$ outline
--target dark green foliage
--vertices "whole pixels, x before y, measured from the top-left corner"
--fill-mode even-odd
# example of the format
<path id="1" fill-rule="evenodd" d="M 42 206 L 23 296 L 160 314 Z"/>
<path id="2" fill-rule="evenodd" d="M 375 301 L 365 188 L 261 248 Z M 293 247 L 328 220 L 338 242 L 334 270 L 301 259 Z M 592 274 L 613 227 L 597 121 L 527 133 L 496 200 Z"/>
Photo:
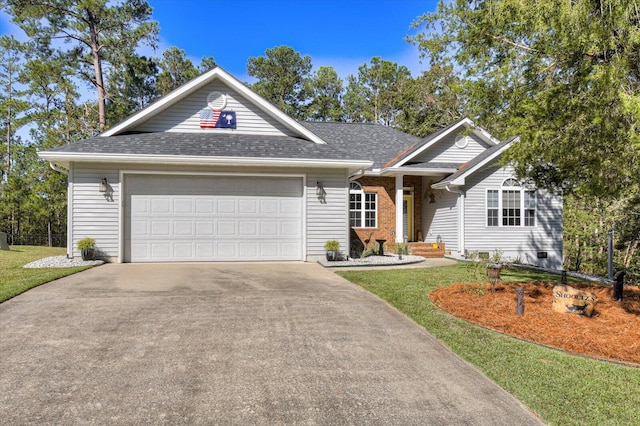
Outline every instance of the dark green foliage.
<path id="1" fill-rule="evenodd" d="M 342 81 L 338 76 L 337 72 L 331 67 L 322 66 L 308 79 L 308 92 L 312 97 L 307 109 L 307 118 L 311 120 L 320 121 L 341 121 L 343 114 L 341 99 L 343 90 Z"/>
<path id="2" fill-rule="evenodd" d="M 281 46 L 266 50 L 266 56 L 248 58 L 247 71 L 249 75 L 259 80 L 252 85 L 252 89 L 286 113 L 294 118 L 303 119 L 306 115 L 306 105 L 309 98 L 307 81 L 312 68 L 311 58 L 307 56 L 303 57 L 289 46 Z"/>
<path id="3" fill-rule="evenodd" d="M 106 106 L 108 89 L 106 83 L 104 64 L 121 65 L 131 58 L 135 49 L 141 44 L 147 43 L 153 46 L 157 38 L 158 28 L 157 23 L 149 20 L 153 10 L 145 0 L 132 0 L 117 2 L 110 2 L 106 0 L 44 0 L 36 2 L 29 0 L 7 0 L 7 10 L 13 17 L 14 22 L 21 27 L 40 49 L 50 49 L 56 40 L 61 40 L 65 43 L 56 50 L 67 58 L 70 64 L 76 67 L 77 75 L 81 76 L 97 93 L 99 127 L 103 129 L 107 125 Z"/>
<path id="4" fill-rule="evenodd" d="M 619 230 L 616 239 L 616 268 L 637 269 L 640 232 L 638 225 L 638 200 L 640 192 L 640 61 L 640 5 L 637 1 L 611 2 L 548 0 L 529 2 L 514 0 L 468 1 L 440 2 L 437 12 L 423 15 L 414 23 L 424 31 L 411 39 L 432 64 L 449 63 L 464 87 L 465 110 L 481 126 L 500 139 L 520 134 L 522 140 L 508 151 L 505 160 L 513 162 L 518 173 L 541 186 L 565 194 L 565 244 L 566 266 L 602 275 L 606 273 L 607 230 L 615 225 Z"/>
<path id="5" fill-rule="evenodd" d="M 160 94 L 164 95 L 179 87 L 200 74 L 198 70 L 193 64 L 191 60 L 186 57 L 185 51 L 174 46 L 164 51 L 163 56 L 159 63 L 161 71 L 157 78 L 157 88 Z"/>
<path id="6" fill-rule="evenodd" d="M 509 160 L 515 161 L 519 173 L 532 179 L 539 185 L 566 193 L 575 191 L 597 197 L 614 199 L 627 193 L 629 186 L 637 186 L 640 169 L 640 135 L 636 129 L 640 116 L 640 69 L 637 58 L 640 54 L 640 9 L 637 2 L 607 2 L 549 0 L 534 2 L 522 2 L 518 0 L 460 1 L 439 4 L 437 12 L 421 16 L 415 25 L 424 25 L 425 31 L 412 39 L 432 63 L 449 62 L 464 80 L 472 114 L 480 125 L 502 139 L 519 133 L 522 141 L 509 151 Z"/>
<path id="7" fill-rule="evenodd" d="M 405 106 L 403 102 L 403 95 L 410 86 L 411 76 L 407 68 L 391 61 L 383 60 L 379 57 L 373 57 L 370 62 L 359 67 L 358 76 L 349 76 L 346 91 L 344 98 L 346 116 L 349 121 L 356 122 L 372 122 L 388 126 L 396 126 L 398 118 Z"/>

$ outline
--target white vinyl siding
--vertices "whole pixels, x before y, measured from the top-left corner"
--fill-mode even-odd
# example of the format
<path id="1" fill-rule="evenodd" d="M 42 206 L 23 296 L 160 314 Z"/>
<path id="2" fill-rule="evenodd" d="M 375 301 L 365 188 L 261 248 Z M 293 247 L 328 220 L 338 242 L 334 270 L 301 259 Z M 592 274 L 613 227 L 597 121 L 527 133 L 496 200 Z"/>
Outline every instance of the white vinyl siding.
<path id="1" fill-rule="evenodd" d="M 489 146 L 473 134 L 467 135 L 467 144 L 465 148 L 458 148 L 455 143 L 455 138 L 462 132 L 458 132 L 448 135 L 414 159 L 410 161 L 415 162 L 449 163 L 464 163 L 470 160 L 486 150 Z"/>
<path id="2" fill-rule="evenodd" d="M 424 241 L 433 243 L 438 242 L 438 237 L 445 243 L 446 249 L 455 252 L 459 250 L 458 244 L 459 236 L 458 224 L 459 218 L 458 208 L 459 204 L 459 195 L 445 190 L 439 190 L 434 195 L 435 203 L 423 202 L 422 214 L 423 222 L 422 229 L 426 230 L 424 237 Z M 429 181 L 424 181 L 422 185 L 427 185 Z"/>
<path id="3" fill-rule="evenodd" d="M 165 131 L 174 132 L 241 133 L 247 134 L 282 135 L 294 135 L 280 123 L 237 93 L 219 81 L 215 81 L 187 97 L 179 101 L 132 129 L 133 131 L 152 132 L 161 132 Z M 207 106 L 207 95 L 214 91 L 218 91 L 227 95 L 227 104 L 224 110 L 235 111 L 237 122 L 236 129 L 201 129 L 199 112 Z"/>
<path id="4" fill-rule="evenodd" d="M 524 219 L 527 219 L 527 206 L 531 206 L 532 200 L 529 196 L 533 196 L 535 200 L 535 224 L 526 227 L 522 222 L 520 226 L 502 226 L 502 216 L 498 226 L 490 226 L 487 219 L 488 205 L 488 190 L 500 190 L 500 197 L 503 182 L 514 175 L 512 167 L 499 168 L 497 165 L 480 170 L 467 179 L 465 207 L 465 250 L 492 253 L 496 249 L 502 250 L 504 258 L 509 259 L 519 258 L 524 262 L 531 264 L 560 269 L 562 265 L 562 197 L 551 194 L 541 189 L 536 190 L 535 194 L 525 195 L 524 212 Z M 538 259 L 538 252 L 547 252 L 547 259 Z"/>
<path id="5" fill-rule="evenodd" d="M 76 243 L 87 236 L 96 239 L 96 247 L 99 255 L 114 258 L 118 258 L 119 242 L 119 206 L 120 192 L 119 175 L 117 171 L 112 169 L 102 169 L 95 167 L 82 168 L 77 166 L 70 171 L 69 178 L 69 185 L 73 187 L 73 199 L 69 209 L 71 215 L 70 228 L 72 246 L 69 251 L 73 257 L 81 256 Z M 102 178 L 107 178 L 111 193 L 106 194 L 99 191 L 100 182 Z"/>
<path id="6" fill-rule="evenodd" d="M 341 253 L 349 253 L 349 248 L 348 244 L 349 230 L 348 194 L 349 183 L 345 171 L 312 171 L 307 176 L 307 199 L 306 203 L 307 227 L 307 237 L 306 241 L 307 253 L 307 260 L 312 260 L 325 256 L 324 244 L 328 240 L 339 240 Z M 324 194 L 317 194 L 316 188 L 319 181 L 322 185 Z"/>

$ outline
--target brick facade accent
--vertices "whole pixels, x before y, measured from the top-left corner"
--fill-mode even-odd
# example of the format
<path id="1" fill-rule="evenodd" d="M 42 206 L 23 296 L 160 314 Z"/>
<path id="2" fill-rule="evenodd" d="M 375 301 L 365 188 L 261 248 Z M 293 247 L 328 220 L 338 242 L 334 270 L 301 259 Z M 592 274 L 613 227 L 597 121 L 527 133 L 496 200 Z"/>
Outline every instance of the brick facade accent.
<path id="1" fill-rule="evenodd" d="M 357 180 L 362 186 L 364 192 L 373 192 L 377 193 L 377 214 L 378 212 L 377 222 L 378 228 L 351 228 L 351 239 L 359 238 L 362 242 L 370 238 L 372 242 L 376 239 L 386 239 L 389 244 L 393 244 L 395 240 L 395 177 L 374 177 L 366 176 Z M 422 177 L 418 176 L 404 176 L 403 181 L 403 186 L 413 188 L 414 192 L 414 204 L 413 208 L 414 218 L 414 235 L 409 237 L 409 241 L 416 241 L 419 232 L 422 226 Z"/>

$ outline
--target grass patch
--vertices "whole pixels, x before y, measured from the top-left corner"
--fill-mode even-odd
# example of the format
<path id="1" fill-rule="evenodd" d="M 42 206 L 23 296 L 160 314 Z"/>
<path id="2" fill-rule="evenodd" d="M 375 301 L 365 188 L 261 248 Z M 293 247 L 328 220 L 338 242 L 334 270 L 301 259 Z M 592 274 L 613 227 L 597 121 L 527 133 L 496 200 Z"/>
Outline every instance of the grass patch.
<path id="1" fill-rule="evenodd" d="M 58 268 L 27 269 L 23 268 L 24 265 L 33 261 L 47 257 L 54 256 L 65 255 L 67 249 L 63 248 L 54 248 L 34 246 L 11 246 L 10 251 L 0 251 L 0 265 L 2 265 L 2 272 L 0 275 L 0 303 L 5 301 L 32 288 L 59 278 L 88 269 L 88 267 Z"/>
<path id="2" fill-rule="evenodd" d="M 546 423 L 560 425 L 616 425 L 637 424 L 640 417 L 640 369 L 575 356 L 516 339 L 470 324 L 443 311 L 431 303 L 427 293 L 436 288 L 462 282 L 473 282 L 478 280 L 473 266 L 461 263 L 451 266 L 434 268 L 379 271 L 339 271 L 340 275 L 387 301 L 434 335 L 459 355 L 474 365 L 539 415 Z M 502 280 L 514 282 L 559 282 L 560 276 L 508 268 L 502 271 Z"/>

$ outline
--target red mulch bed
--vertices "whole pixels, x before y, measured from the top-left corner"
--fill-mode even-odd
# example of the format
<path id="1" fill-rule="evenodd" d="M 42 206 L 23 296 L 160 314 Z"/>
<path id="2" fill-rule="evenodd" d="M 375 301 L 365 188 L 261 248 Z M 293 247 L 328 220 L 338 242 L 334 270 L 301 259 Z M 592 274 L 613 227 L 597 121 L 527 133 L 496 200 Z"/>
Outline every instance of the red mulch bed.
<path id="1" fill-rule="evenodd" d="M 525 283 L 498 283 L 495 287 L 495 292 L 491 294 L 489 283 L 482 284 L 455 284 L 451 286 L 437 289 L 430 293 L 431 300 L 438 306 L 457 317 L 488 328 L 520 338 L 567 351 L 586 355 L 591 357 L 633 364 L 640 366 L 640 287 L 625 286 L 623 302 L 612 301 L 612 288 L 596 286 L 588 284 L 571 284 L 571 286 L 595 293 L 598 299 L 593 316 L 590 318 L 574 314 L 563 314 L 552 310 L 552 289 L 555 284 Z M 515 316 L 516 302 L 515 287 L 525 287 L 525 310 L 523 316 Z"/>

